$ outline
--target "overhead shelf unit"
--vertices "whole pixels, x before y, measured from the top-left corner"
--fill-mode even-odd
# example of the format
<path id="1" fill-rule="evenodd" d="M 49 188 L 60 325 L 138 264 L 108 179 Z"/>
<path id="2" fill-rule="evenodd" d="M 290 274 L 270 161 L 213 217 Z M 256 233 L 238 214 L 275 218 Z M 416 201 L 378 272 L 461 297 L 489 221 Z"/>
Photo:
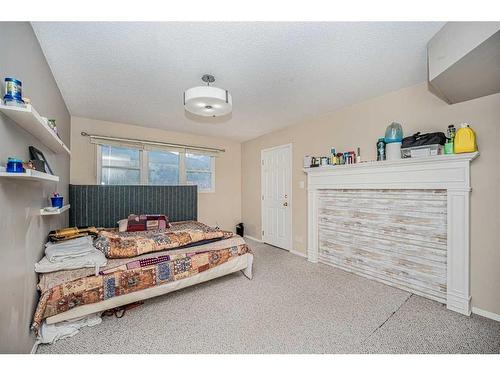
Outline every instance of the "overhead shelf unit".
<path id="1" fill-rule="evenodd" d="M 68 148 L 46 122 L 30 104 L 25 107 L 6 106 L 0 103 L 0 112 L 2 112 L 19 126 L 23 128 L 43 143 L 47 147 L 55 153 L 59 154 L 62 153 L 72 154 Z"/>
<path id="2" fill-rule="evenodd" d="M 55 182 L 59 182 L 59 177 L 51 174 L 39 172 L 35 170 L 28 169 L 24 171 L 26 172 L 20 173 L 4 172 L 0 172 L 0 178 L 6 178 L 23 180 L 34 181 L 42 181 Z"/>
<path id="3" fill-rule="evenodd" d="M 64 206 L 56 210 L 52 211 L 47 211 L 43 209 L 40 210 L 40 214 L 43 216 L 58 215 L 68 210 L 69 210 L 70 206 L 69 203 L 68 205 L 64 205 Z"/>

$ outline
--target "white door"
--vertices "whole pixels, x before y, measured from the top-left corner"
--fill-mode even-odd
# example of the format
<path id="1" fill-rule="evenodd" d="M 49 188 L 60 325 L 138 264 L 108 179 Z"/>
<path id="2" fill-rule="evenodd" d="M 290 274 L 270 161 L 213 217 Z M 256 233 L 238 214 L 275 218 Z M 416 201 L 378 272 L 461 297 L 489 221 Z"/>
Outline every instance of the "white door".
<path id="1" fill-rule="evenodd" d="M 262 215 L 262 240 L 266 243 L 289 250 L 291 250 L 292 245 L 291 220 L 291 167 L 292 153 L 291 144 L 267 149 L 261 151 L 261 172 L 262 190 L 261 195 L 262 203 L 261 207 Z"/>

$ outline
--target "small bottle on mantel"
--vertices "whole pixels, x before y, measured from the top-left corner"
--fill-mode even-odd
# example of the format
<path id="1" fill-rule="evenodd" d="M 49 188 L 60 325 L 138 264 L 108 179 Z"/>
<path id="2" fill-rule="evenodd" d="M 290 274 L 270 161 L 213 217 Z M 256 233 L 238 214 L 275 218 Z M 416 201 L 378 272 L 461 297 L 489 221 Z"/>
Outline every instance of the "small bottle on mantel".
<path id="1" fill-rule="evenodd" d="M 357 148 L 356 163 L 360 163 L 361 162 L 360 147 Z"/>
<path id="2" fill-rule="evenodd" d="M 385 142 L 384 137 L 382 137 L 378 139 L 376 147 L 377 147 L 377 161 L 381 161 L 386 160 L 385 153 Z"/>
<path id="3" fill-rule="evenodd" d="M 331 148 L 330 165 L 335 165 L 337 164 L 336 157 L 336 150 L 335 148 Z"/>

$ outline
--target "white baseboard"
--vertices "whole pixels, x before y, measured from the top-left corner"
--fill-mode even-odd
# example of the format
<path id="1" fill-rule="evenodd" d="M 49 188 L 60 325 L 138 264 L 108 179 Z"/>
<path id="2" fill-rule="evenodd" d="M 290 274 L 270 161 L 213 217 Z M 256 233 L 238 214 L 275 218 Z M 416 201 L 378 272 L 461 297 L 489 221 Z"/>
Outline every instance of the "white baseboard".
<path id="1" fill-rule="evenodd" d="M 290 253 L 301 257 L 307 258 L 307 255 L 300 252 L 298 252 L 294 250 L 289 250 Z M 263 240 L 261 239 L 256 238 L 248 235 L 244 235 L 244 238 L 247 238 L 254 241 L 261 243 L 263 243 Z"/>
<path id="2" fill-rule="evenodd" d="M 304 258 L 307 258 L 307 255 L 303 253 L 293 250 L 290 250 L 290 253 Z"/>
<path id="3" fill-rule="evenodd" d="M 475 314 L 491 319 L 496 321 L 500 321 L 500 314 L 493 313 L 476 307 L 472 307 L 472 313 Z"/>
<path id="4" fill-rule="evenodd" d="M 244 235 L 244 237 L 257 242 L 262 243 L 264 242 L 260 239 L 258 239 L 248 235 Z"/>

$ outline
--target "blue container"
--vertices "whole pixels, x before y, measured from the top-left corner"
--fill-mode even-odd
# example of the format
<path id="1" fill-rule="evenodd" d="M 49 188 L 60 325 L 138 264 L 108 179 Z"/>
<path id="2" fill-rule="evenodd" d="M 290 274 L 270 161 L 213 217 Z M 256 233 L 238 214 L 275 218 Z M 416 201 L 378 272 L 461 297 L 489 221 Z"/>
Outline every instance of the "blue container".
<path id="1" fill-rule="evenodd" d="M 10 173 L 23 173 L 24 171 L 23 164 L 22 160 L 15 158 L 9 157 L 7 162 L 6 171 Z"/>
<path id="2" fill-rule="evenodd" d="M 394 122 L 387 127 L 385 134 L 385 139 L 384 139 L 386 144 L 389 143 L 402 142 L 403 136 L 403 130 L 401 124 Z"/>
<path id="3" fill-rule="evenodd" d="M 51 197 L 52 208 L 53 207 L 62 208 L 63 204 L 63 197 Z"/>
<path id="4" fill-rule="evenodd" d="M 22 99 L 22 82 L 14 78 L 13 78 L 7 77 L 9 78 L 5 78 L 5 90 L 4 101 L 12 101 L 24 103 Z"/>

